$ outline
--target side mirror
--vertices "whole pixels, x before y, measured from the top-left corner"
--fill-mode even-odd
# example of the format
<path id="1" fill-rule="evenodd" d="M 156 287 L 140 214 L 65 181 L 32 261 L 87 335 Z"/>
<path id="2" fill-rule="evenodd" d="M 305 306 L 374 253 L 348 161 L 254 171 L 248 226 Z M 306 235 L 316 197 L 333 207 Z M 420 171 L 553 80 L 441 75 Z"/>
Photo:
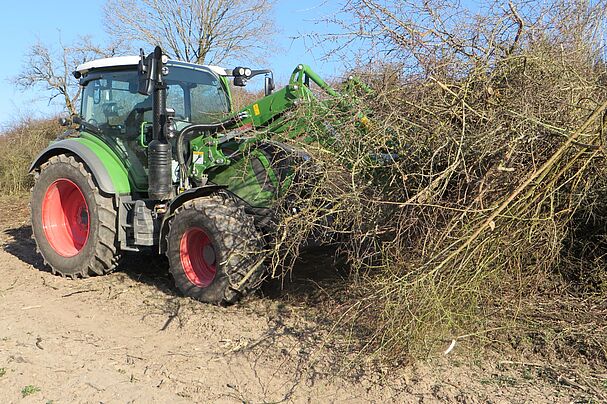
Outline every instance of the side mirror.
<path id="1" fill-rule="evenodd" d="M 269 76 L 267 76 L 265 77 L 265 81 L 264 92 L 266 96 L 267 96 L 271 94 L 275 88 L 273 77 Z"/>
<path id="2" fill-rule="evenodd" d="M 175 137 L 177 131 L 176 128 L 174 121 L 175 115 L 176 117 L 176 112 L 174 108 L 167 107 L 165 111 L 166 111 L 166 117 L 167 119 L 165 125 L 165 133 L 167 138 L 171 138 Z"/>
<path id="3" fill-rule="evenodd" d="M 140 49 L 140 60 L 138 66 L 138 87 L 137 91 L 139 94 L 149 96 L 153 90 L 154 82 L 153 84 L 153 79 L 156 75 L 156 65 L 154 62 L 153 54 L 149 54 L 146 58 L 143 49 Z"/>

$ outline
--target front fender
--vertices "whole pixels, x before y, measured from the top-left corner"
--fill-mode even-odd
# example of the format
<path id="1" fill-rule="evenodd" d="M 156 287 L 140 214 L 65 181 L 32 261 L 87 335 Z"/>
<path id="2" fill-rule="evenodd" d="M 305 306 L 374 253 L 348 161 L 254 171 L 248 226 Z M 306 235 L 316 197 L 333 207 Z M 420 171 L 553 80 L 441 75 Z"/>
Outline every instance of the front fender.
<path id="1" fill-rule="evenodd" d="M 72 139 L 66 139 L 53 143 L 40 153 L 30 167 L 29 172 L 38 169 L 45 161 L 54 156 L 67 153 L 76 155 L 85 165 L 91 172 L 100 189 L 106 193 L 111 194 L 129 194 L 131 190 L 128 173 L 125 168 L 111 150 L 105 148 L 93 141 L 83 138 L 76 138 Z"/>

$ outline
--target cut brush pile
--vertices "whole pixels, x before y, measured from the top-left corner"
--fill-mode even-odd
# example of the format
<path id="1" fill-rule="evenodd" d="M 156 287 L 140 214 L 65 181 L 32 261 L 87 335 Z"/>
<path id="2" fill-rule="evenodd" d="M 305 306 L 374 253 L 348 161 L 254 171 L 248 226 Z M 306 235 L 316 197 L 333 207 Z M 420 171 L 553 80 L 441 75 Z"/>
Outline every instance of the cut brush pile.
<path id="1" fill-rule="evenodd" d="M 604 237 L 607 224 L 604 142 L 607 104 L 607 71 L 604 56 L 605 3 L 568 1 L 495 3 L 472 12 L 445 2 L 350 0 L 342 10 L 361 27 L 355 37 L 374 39 L 365 52 L 379 56 L 356 72 L 374 87 L 374 95 L 361 97 L 358 107 L 372 119 L 367 131 L 337 111 L 325 111 L 309 134 L 334 135 L 335 143 L 330 149 L 299 144 L 314 156 L 317 181 L 312 190 L 302 184 L 295 210 L 280 223 L 275 268 L 284 263 L 284 251 L 298 252 L 308 234 L 321 234 L 340 245 L 352 271 L 347 299 L 339 304 L 337 319 L 349 326 L 356 325 L 365 349 L 389 359 L 432 352 L 463 336 L 491 336 L 495 330 L 531 327 L 527 313 L 538 328 L 538 307 L 525 311 L 528 302 L 540 298 L 555 304 L 567 295 L 594 299 L 600 307 L 607 292 Z M 604 332 L 592 340 L 602 353 L 593 359 L 606 363 Z"/>

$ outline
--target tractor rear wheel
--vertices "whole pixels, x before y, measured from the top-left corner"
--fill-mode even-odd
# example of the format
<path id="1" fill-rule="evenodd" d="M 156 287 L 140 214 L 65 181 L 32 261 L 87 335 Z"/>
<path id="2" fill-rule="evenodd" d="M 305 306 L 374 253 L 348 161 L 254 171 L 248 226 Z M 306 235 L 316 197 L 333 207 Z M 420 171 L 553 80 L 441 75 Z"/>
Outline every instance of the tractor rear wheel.
<path id="1" fill-rule="evenodd" d="M 101 194 L 90 173 L 83 164 L 71 156 L 60 155 L 52 157 L 40 167 L 32 193 L 31 205 L 32 229 L 38 250 L 53 273 L 72 278 L 85 277 L 109 273 L 115 268 L 118 257 L 118 246 L 116 234 L 117 215 L 112 198 Z"/>
<path id="2" fill-rule="evenodd" d="M 259 287 L 265 274 L 264 255 L 263 249 L 264 243 L 262 236 L 255 228 L 253 218 L 248 215 L 227 196 L 215 195 L 189 201 L 179 207 L 169 224 L 170 228 L 167 237 L 168 246 L 167 253 L 171 272 L 178 289 L 185 295 L 207 303 L 222 304 L 230 304 Z"/>

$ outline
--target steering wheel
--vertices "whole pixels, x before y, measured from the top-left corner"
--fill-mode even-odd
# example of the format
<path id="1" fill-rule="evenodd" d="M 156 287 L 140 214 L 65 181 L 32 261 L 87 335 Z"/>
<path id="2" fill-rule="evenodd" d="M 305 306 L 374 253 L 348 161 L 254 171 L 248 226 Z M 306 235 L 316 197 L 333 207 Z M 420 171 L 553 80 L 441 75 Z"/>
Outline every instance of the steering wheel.
<path id="1" fill-rule="evenodd" d="M 86 121 L 89 123 L 97 127 L 99 126 L 99 125 L 97 120 L 93 118 L 90 118 Z"/>
<path id="2" fill-rule="evenodd" d="M 142 107 L 138 108 L 134 108 L 127 116 L 125 120 L 125 124 L 130 127 L 134 122 L 138 121 L 142 121 L 142 117 L 138 117 L 138 115 L 142 115 L 147 111 L 151 111 L 153 107 Z"/>
<path id="3" fill-rule="evenodd" d="M 119 112 L 123 108 L 116 103 L 115 102 L 111 102 L 103 105 L 103 112 L 106 117 L 114 116 L 118 116 Z"/>
<path id="4" fill-rule="evenodd" d="M 143 121 L 143 114 L 147 111 L 151 111 L 153 107 L 140 107 L 138 108 L 134 108 L 127 116 L 124 123 L 127 130 L 127 138 L 133 140 L 137 138 L 140 134 L 140 126 Z"/>

